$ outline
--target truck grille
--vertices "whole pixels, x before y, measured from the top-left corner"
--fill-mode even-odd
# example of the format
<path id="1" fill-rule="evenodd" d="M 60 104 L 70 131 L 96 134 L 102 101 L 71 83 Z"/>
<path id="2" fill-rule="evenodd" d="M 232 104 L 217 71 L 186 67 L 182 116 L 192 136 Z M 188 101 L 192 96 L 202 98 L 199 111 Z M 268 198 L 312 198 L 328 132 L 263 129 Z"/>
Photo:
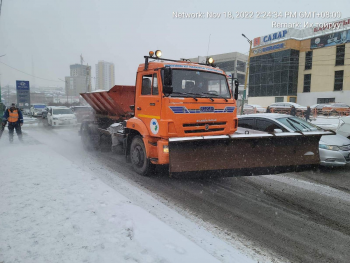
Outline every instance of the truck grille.
<path id="1" fill-rule="evenodd" d="M 189 123 L 183 124 L 184 130 L 184 131 L 186 134 L 193 133 L 205 133 L 212 132 L 223 131 L 225 128 L 226 122 L 209 122 L 205 123 Z"/>

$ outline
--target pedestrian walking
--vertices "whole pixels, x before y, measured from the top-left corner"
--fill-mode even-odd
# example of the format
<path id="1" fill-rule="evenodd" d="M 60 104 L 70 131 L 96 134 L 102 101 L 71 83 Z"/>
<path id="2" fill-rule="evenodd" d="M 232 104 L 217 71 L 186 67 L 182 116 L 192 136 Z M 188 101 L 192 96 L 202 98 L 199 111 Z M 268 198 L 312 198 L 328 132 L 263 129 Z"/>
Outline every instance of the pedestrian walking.
<path id="1" fill-rule="evenodd" d="M 306 121 L 310 121 L 310 118 L 311 110 L 310 106 L 307 106 L 307 109 L 305 113 L 305 117 Z"/>
<path id="2" fill-rule="evenodd" d="M 292 106 L 290 111 L 290 115 L 295 116 L 296 116 L 296 108 L 293 106 Z"/>
<path id="3" fill-rule="evenodd" d="M 20 141 L 22 141 L 22 134 L 21 127 L 23 124 L 23 116 L 21 111 L 17 108 L 16 107 L 15 103 L 12 103 L 10 108 L 6 109 L 5 114 L 4 112 L 2 123 L 2 127 L 5 127 L 6 123 L 8 123 L 9 135 L 9 139 L 12 144 L 13 140 L 14 130 L 16 130 L 17 135 Z"/>
<path id="4" fill-rule="evenodd" d="M 268 106 L 266 110 L 266 113 L 271 113 L 270 107 Z"/>

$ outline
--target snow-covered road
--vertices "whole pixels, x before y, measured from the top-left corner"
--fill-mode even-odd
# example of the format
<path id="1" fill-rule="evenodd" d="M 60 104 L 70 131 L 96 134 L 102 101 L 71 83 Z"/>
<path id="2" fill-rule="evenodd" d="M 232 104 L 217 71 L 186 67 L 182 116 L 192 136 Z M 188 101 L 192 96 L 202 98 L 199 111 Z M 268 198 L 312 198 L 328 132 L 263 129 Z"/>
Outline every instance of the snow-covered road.
<path id="1" fill-rule="evenodd" d="M 142 177 L 133 172 L 122 156 L 99 152 L 91 153 L 83 151 L 76 129 L 50 129 L 39 127 L 26 128 L 25 144 L 15 143 L 13 150 L 21 158 L 10 161 L 18 163 L 19 170 L 7 168 L 10 172 L 0 176 L 0 199 L 8 198 L 1 205 L 0 220 L 6 219 L 6 227 L 0 226 L 0 262 L 13 262 L 9 258 L 24 256 L 23 262 L 46 262 L 44 256 L 51 255 L 49 262 L 84 262 L 134 262 L 345 262 L 350 262 L 350 171 L 348 167 L 307 172 L 248 177 L 209 179 L 182 179 L 170 178 L 162 170 L 156 177 Z M 37 206 L 37 203 L 56 205 L 50 198 L 59 194 L 66 202 L 53 209 L 62 212 L 52 218 L 56 230 L 45 236 L 43 229 L 48 228 L 50 222 L 43 220 L 43 225 L 37 225 L 41 220 L 32 221 L 20 218 L 10 209 L 15 206 L 23 209 L 15 213 L 36 212 L 36 219 L 51 211 Z M 3 161 L 13 155 L 6 139 L 0 140 L 0 157 Z M 25 192 L 30 188 L 32 193 L 31 198 L 38 196 L 39 200 L 17 202 L 27 196 L 18 194 L 17 188 Z M 34 231 L 36 240 L 44 237 L 40 247 L 32 243 Z M 9 250 L 7 243 L 17 244 Z M 78 233 L 72 226 L 79 226 Z M 22 162 L 28 158 L 33 162 Z M 9 218 L 15 218 L 15 224 Z M 4 239 L 3 232 L 8 234 Z M 102 242 L 105 248 L 99 247 Z M 14 228 L 21 231 L 15 233 Z M 33 203 L 31 207 L 24 206 Z M 72 211 L 77 211 L 78 217 Z M 50 191 L 46 190 L 49 184 Z"/>
<path id="2" fill-rule="evenodd" d="M 120 179 L 115 189 L 104 183 L 99 176 L 102 172 L 106 176 L 119 177 L 117 172 L 110 173 L 81 149 L 77 143 L 70 144 L 70 140 L 77 140 L 76 129 L 50 130 L 42 130 L 38 129 L 27 129 L 23 143 L 16 142 L 10 146 L 6 134 L 0 142 L 0 157 L 2 161 L 0 177 L 0 263 L 21 262 L 173 262 L 256 262 L 237 249 L 216 237 L 203 228 L 187 219 L 134 186 Z M 196 235 L 195 242 L 166 223 L 166 217 L 175 224 L 182 225 L 181 229 L 191 235 Z M 149 206 L 158 207 L 158 218 L 147 211 Z M 129 198 L 119 192 L 128 193 Z"/>

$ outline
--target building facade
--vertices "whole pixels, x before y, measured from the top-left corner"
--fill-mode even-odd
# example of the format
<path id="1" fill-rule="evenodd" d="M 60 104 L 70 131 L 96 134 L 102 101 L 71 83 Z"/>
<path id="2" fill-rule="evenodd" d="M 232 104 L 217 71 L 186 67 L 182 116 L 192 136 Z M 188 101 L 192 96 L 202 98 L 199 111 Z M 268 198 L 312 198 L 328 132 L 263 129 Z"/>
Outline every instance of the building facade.
<path id="1" fill-rule="evenodd" d="M 265 36 L 255 38 L 253 42 L 254 46 L 251 53 L 249 78 L 248 101 L 251 104 L 258 104 L 265 107 L 276 102 L 296 102 L 301 105 L 308 106 L 319 103 L 339 102 L 350 103 L 350 19 L 343 19 L 341 20 L 329 23 L 322 27 L 307 28 L 302 30 L 294 29 L 287 29 Z"/>
<path id="2" fill-rule="evenodd" d="M 233 77 L 238 79 L 239 83 L 239 93 L 242 95 L 243 93 L 247 66 L 248 56 L 244 54 L 237 52 L 230 52 L 232 53 L 227 53 L 212 55 L 207 56 L 214 58 L 214 64 L 218 67 L 226 72 L 229 77 Z M 197 56 L 199 57 L 190 59 L 191 62 L 200 63 L 206 63 L 206 57 L 202 56 Z M 239 96 L 237 103 L 239 107 L 242 102 L 242 97 L 243 96 Z M 244 101 L 247 103 L 247 100 Z"/>
<path id="3" fill-rule="evenodd" d="M 66 95 L 69 96 L 79 96 L 80 93 L 86 92 L 90 92 L 91 90 L 91 66 L 79 64 L 73 64 L 75 65 L 70 65 L 70 76 L 66 77 L 65 78 L 65 87 Z"/>
<path id="4" fill-rule="evenodd" d="M 232 52 L 230 53 L 226 53 L 214 55 L 210 55 L 207 57 L 212 57 L 214 60 L 214 64 L 218 67 L 223 70 L 230 75 L 231 75 L 238 79 L 239 83 L 244 86 L 248 56 L 238 52 Z M 196 63 L 205 63 L 206 61 L 206 57 L 202 56 L 198 56 L 197 58 L 193 58 L 189 60 Z"/>
<path id="5" fill-rule="evenodd" d="M 95 90 L 108 90 L 112 88 L 115 84 L 115 71 L 114 64 L 109 62 L 103 61 L 99 61 L 96 65 L 96 83 Z"/>

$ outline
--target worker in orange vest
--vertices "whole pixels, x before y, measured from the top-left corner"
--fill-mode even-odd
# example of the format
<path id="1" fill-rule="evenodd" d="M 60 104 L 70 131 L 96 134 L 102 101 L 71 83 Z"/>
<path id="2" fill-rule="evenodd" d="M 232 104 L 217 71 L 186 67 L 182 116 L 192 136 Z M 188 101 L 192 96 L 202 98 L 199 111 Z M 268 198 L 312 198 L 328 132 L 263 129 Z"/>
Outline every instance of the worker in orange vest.
<path id="1" fill-rule="evenodd" d="M 21 127 L 23 124 L 23 116 L 21 111 L 17 108 L 16 107 L 15 103 L 12 103 L 11 107 L 6 110 L 3 117 L 2 126 L 5 127 L 6 123 L 8 123 L 9 135 L 9 139 L 12 144 L 13 140 L 14 130 L 16 130 L 17 135 L 20 141 L 22 141 L 22 134 Z"/>

